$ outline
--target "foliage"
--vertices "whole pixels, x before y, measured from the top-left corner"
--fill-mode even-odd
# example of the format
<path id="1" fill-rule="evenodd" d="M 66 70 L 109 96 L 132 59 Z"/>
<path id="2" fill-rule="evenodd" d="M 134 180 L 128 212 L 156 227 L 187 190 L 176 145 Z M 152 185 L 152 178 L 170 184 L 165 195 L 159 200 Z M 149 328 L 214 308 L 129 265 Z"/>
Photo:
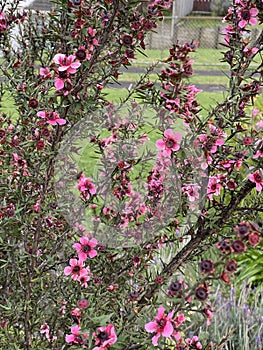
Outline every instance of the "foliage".
<path id="1" fill-rule="evenodd" d="M 143 5 L 140 1 L 112 0 L 98 1 L 76 0 L 55 0 L 53 11 L 46 13 L 19 10 L 17 0 L 8 5 L 1 3 L 0 20 L 0 35 L 3 57 L 0 68 L 4 78 L 0 95 L 3 99 L 8 92 L 14 101 L 15 111 L 2 111 L 0 122 L 1 165 L 2 175 L 0 215 L 1 225 L 0 248 L 2 301 L 0 330 L 3 348 L 11 349 L 91 349 L 95 350 L 172 348 L 177 350 L 218 348 L 211 338 L 200 338 L 198 334 L 188 336 L 185 332 L 195 312 L 210 321 L 212 312 L 209 302 L 214 283 L 221 281 L 228 285 L 238 267 L 237 256 L 260 245 L 261 233 L 258 217 L 263 209 L 257 207 L 263 184 L 262 155 L 262 113 L 252 105 L 262 86 L 261 65 L 249 72 L 252 59 L 262 51 L 261 38 L 254 42 L 249 37 L 251 26 L 257 24 L 257 1 L 236 1 L 226 17 L 224 62 L 229 65 L 229 92 L 222 100 L 204 116 L 196 97 L 199 90 L 187 80 L 193 75 L 192 53 L 197 49 L 197 43 L 175 44 L 162 62 L 163 68 L 154 81 L 152 75 L 159 62 L 150 66 L 123 98 L 119 105 L 108 102 L 104 88 L 117 81 L 122 68 L 132 65 L 138 52 L 144 52 L 147 33 L 155 29 L 165 10 L 170 7 L 170 1 L 155 0 Z M 196 279 L 191 278 L 190 267 L 196 272 Z"/>

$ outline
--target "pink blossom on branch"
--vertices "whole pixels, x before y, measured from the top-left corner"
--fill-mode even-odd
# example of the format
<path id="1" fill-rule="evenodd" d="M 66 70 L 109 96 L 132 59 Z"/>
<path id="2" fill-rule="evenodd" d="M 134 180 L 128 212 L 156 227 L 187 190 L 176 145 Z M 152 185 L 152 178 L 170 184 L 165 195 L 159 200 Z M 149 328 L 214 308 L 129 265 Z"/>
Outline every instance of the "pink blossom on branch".
<path id="1" fill-rule="evenodd" d="M 158 310 L 157 317 L 156 315 L 155 320 L 145 324 L 145 330 L 148 332 L 153 333 L 157 333 L 153 336 L 152 340 L 152 344 L 156 346 L 158 345 L 158 341 L 161 335 L 166 338 L 170 338 L 174 331 L 174 328 L 172 323 L 172 319 L 174 312 L 174 311 L 170 312 L 166 317 L 165 312 L 165 308 L 163 307 L 159 307 Z"/>
<path id="2" fill-rule="evenodd" d="M 239 19 L 238 26 L 241 28 L 245 28 L 248 24 L 252 25 L 256 25 L 257 24 L 257 20 L 258 10 L 257 8 L 251 6 L 250 8 L 246 5 L 242 8 L 241 6 L 239 9 L 237 13 L 238 19 Z"/>
<path id="3" fill-rule="evenodd" d="M 87 257 L 92 258 L 93 258 L 97 255 L 97 251 L 93 248 L 97 245 L 97 240 L 94 238 L 89 239 L 86 237 L 81 237 L 79 241 L 81 242 L 77 243 L 74 243 L 73 246 L 77 251 L 78 253 L 78 258 L 83 261 L 87 260 Z"/>
<path id="4" fill-rule="evenodd" d="M 67 343 L 72 344 L 84 344 L 84 339 L 86 339 L 88 338 L 88 334 L 81 334 L 81 327 L 78 325 L 74 325 L 76 326 L 71 327 L 71 334 L 65 336 L 65 339 Z"/>
<path id="5" fill-rule="evenodd" d="M 95 334 L 96 336 L 95 343 L 97 346 L 92 350 L 104 350 L 115 343 L 116 343 L 117 339 L 117 336 L 115 332 L 114 326 L 111 324 L 107 325 L 109 326 L 104 327 L 100 327 L 98 328 L 96 333 Z"/>
<path id="6" fill-rule="evenodd" d="M 51 73 L 49 68 L 41 67 L 40 70 L 40 76 L 41 76 L 46 79 L 51 78 Z"/>
<path id="7" fill-rule="evenodd" d="M 86 178 L 84 174 L 81 174 L 79 178 L 78 183 L 75 187 L 75 188 L 79 189 L 82 195 L 85 200 L 89 199 L 91 195 L 95 195 L 97 190 L 94 184 L 92 183 L 90 178 Z"/>
<path id="8" fill-rule="evenodd" d="M 70 259 L 69 264 L 70 262 L 70 266 L 65 267 L 64 272 L 65 275 L 67 276 L 72 275 L 72 279 L 74 280 L 78 280 L 80 277 L 84 276 L 88 276 L 89 279 L 89 269 L 85 268 L 84 268 L 82 260 L 72 259 Z"/>
<path id="9" fill-rule="evenodd" d="M 76 56 L 72 55 L 67 56 L 64 54 L 56 54 L 54 57 L 54 62 L 60 66 L 58 69 L 58 70 L 62 72 L 65 71 L 69 74 L 75 74 L 77 69 L 81 66 L 81 63 L 77 61 L 75 63 Z"/>
<path id="10" fill-rule="evenodd" d="M 160 140 L 162 139 L 156 141 L 156 147 L 165 154 L 169 156 L 171 155 L 172 151 L 178 151 L 180 148 L 180 144 L 179 144 L 182 140 L 182 135 L 178 132 L 175 133 L 172 129 L 168 129 L 164 131 L 164 135 L 165 139 L 164 140 Z"/>
<path id="11" fill-rule="evenodd" d="M 263 173 L 262 169 L 260 169 L 249 175 L 249 179 L 250 181 L 255 183 L 256 185 L 256 189 L 259 193 L 260 192 L 262 191 L 263 181 Z"/>
<path id="12" fill-rule="evenodd" d="M 0 14 L 0 33 L 4 33 L 6 31 L 7 27 L 7 20 L 6 16 L 2 11 Z"/>
<path id="13" fill-rule="evenodd" d="M 58 113 L 53 111 L 49 112 L 40 111 L 36 114 L 41 118 L 46 119 L 46 122 L 51 125 L 55 126 L 56 125 L 62 125 L 66 124 L 66 120 L 61 118 L 60 117 Z"/>

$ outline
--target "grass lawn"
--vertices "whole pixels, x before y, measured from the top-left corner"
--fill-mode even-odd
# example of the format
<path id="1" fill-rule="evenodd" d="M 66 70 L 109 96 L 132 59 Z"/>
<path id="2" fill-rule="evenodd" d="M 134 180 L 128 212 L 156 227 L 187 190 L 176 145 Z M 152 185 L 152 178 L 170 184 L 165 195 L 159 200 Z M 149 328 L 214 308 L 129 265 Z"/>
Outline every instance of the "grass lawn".
<path id="1" fill-rule="evenodd" d="M 213 69 L 218 69 L 218 66 L 221 66 L 226 69 L 229 68 L 227 64 L 220 62 L 223 57 L 223 48 L 220 50 L 212 49 L 200 48 L 195 52 L 191 53 L 190 56 L 194 58 L 195 64 L 200 70 L 202 66 L 204 66 L 203 70 L 208 68 L 205 66 L 211 66 L 215 68 Z M 136 60 L 134 61 L 134 65 L 145 66 L 154 62 L 167 58 L 169 55 L 169 50 L 146 50 L 145 52 L 147 56 L 145 56 L 141 53 L 137 53 Z"/>
<path id="2" fill-rule="evenodd" d="M 206 115 L 208 110 L 209 112 L 213 106 L 214 107 L 217 103 L 222 101 L 223 97 L 223 93 L 214 93 L 202 92 L 197 95 L 197 99 L 203 109 L 203 114 Z M 125 98 L 126 95 L 127 97 L 127 90 L 125 89 L 120 89 L 108 88 L 104 90 L 107 95 L 106 99 L 115 103 L 119 103 L 121 99 Z"/>
<path id="3" fill-rule="evenodd" d="M 222 45 L 222 50 L 202 48 L 197 48 L 196 52 L 191 53 L 190 55 L 194 60 L 194 64 L 193 66 L 195 70 L 208 70 L 206 69 L 213 70 L 229 70 L 229 65 L 220 61 L 224 56 L 225 49 Z M 146 56 L 138 52 L 134 61 L 133 65 L 139 67 L 143 66 L 144 67 L 154 62 L 167 58 L 169 55 L 169 50 L 145 50 Z M 256 54 L 254 65 L 259 64 L 262 60 L 261 56 Z"/>
<path id="4" fill-rule="evenodd" d="M 198 73 L 189 78 L 189 83 L 192 84 L 216 84 L 225 86 L 228 82 L 228 80 L 226 76 L 219 76 L 205 75 Z M 118 80 L 121 82 L 137 82 L 139 79 L 141 74 L 139 73 L 127 73 L 125 72 L 120 75 Z M 150 74 L 149 76 L 150 80 L 154 80 L 153 81 L 157 78 L 157 74 Z"/>
<path id="5" fill-rule="evenodd" d="M 4 113 L 11 116 L 17 115 L 17 112 L 14 104 L 14 100 L 12 96 L 11 96 L 7 93 L 5 93 L 3 97 L 1 102 L 0 103 L 0 113 Z"/>

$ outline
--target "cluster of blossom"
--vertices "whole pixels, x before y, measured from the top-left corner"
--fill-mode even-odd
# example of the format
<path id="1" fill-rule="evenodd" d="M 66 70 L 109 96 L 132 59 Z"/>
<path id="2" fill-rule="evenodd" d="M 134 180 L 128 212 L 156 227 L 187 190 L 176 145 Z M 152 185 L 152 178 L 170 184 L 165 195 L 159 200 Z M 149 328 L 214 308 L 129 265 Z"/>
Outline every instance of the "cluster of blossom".
<path id="1" fill-rule="evenodd" d="M 117 336 L 115 332 L 114 325 L 110 324 L 105 327 L 98 327 L 94 333 L 92 335 L 93 339 L 92 340 L 95 344 L 95 348 L 94 346 L 92 350 L 105 350 L 109 348 L 109 347 L 117 342 Z M 73 345 L 81 345 L 85 348 L 89 348 L 90 341 L 89 336 L 89 334 L 81 332 L 81 327 L 78 325 L 76 325 L 71 327 L 71 334 L 67 334 L 65 338 L 67 343 Z"/>
<path id="2" fill-rule="evenodd" d="M 159 77 L 163 85 L 161 85 L 165 92 L 160 91 L 159 93 L 160 101 L 170 112 L 183 119 L 188 123 L 190 123 L 198 112 L 198 104 L 195 97 L 198 92 L 202 92 L 193 85 L 184 86 L 183 79 L 189 77 L 193 74 L 192 66 L 194 61 L 190 58 L 188 54 L 195 51 L 198 44 L 195 42 L 193 43 L 186 43 L 182 45 L 176 44 L 170 50 L 170 55 L 164 62 L 168 63 L 168 68 L 163 69 Z"/>
<path id="3" fill-rule="evenodd" d="M 64 54 L 56 54 L 53 59 L 54 63 L 60 67 L 55 67 L 54 70 L 55 74 L 54 79 L 54 85 L 57 92 L 62 91 L 65 97 L 71 92 L 73 84 L 70 78 L 76 74 L 77 70 L 81 65 L 81 61 L 80 63 L 78 59 L 76 60 L 76 55 L 71 55 L 67 56 Z M 66 123 L 63 119 L 59 119 L 58 115 L 50 117 L 45 115 L 43 111 L 41 115 L 37 115 L 43 118 L 47 118 L 49 123 L 53 125 L 57 124 L 62 125 Z M 51 73 L 50 68 L 46 67 L 40 67 L 40 75 L 44 81 L 51 78 Z M 53 120 L 53 124 L 49 122 Z"/>
<path id="4" fill-rule="evenodd" d="M 7 19 L 5 13 L 1 12 L 0 15 L 0 33 L 4 33 L 7 29 Z"/>
<path id="5" fill-rule="evenodd" d="M 86 309 L 90 306 L 90 302 L 87 299 L 83 298 L 79 299 L 77 305 L 79 307 L 71 309 L 71 316 L 74 321 L 77 324 L 71 327 L 71 334 L 66 334 L 65 339 L 68 344 L 73 345 L 81 345 L 85 348 L 89 347 L 91 342 L 89 336 L 90 334 L 85 333 L 81 329 L 81 319 L 86 316 L 84 314 Z M 110 324 L 104 327 L 97 327 L 95 331 L 92 334 L 92 342 L 96 345 L 92 350 L 106 350 L 117 341 L 117 336 L 113 325 Z"/>
<path id="6" fill-rule="evenodd" d="M 89 267 L 85 267 L 84 262 L 89 258 L 93 258 L 97 255 L 97 251 L 94 249 L 98 243 L 95 238 L 88 238 L 88 236 L 84 236 L 80 238 L 79 242 L 74 243 L 73 246 L 78 254 L 78 259 L 70 259 L 69 264 L 71 265 L 64 268 L 64 274 L 67 276 L 71 275 L 72 279 L 76 281 L 76 280 L 80 283 L 82 287 L 86 287 L 86 289 L 88 285 L 87 283 L 90 279 L 91 272 Z"/>
<path id="7" fill-rule="evenodd" d="M 89 178 L 86 178 L 84 174 L 80 174 L 78 179 L 78 183 L 75 187 L 80 190 L 81 198 L 84 200 L 89 200 L 91 196 L 95 195 L 96 193 L 97 188 L 96 187 L 92 182 L 93 181 Z"/>
<path id="8" fill-rule="evenodd" d="M 224 239 L 216 244 L 217 249 L 224 254 L 225 258 L 230 257 L 231 254 L 239 254 L 244 252 L 247 248 L 247 244 L 254 247 L 260 243 L 261 237 L 261 231 L 258 225 L 253 222 L 242 221 L 233 229 L 237 234 L 237 239 L 235 240 Z M 230 281 L 230 275 L 237 270 L 237 262 L 233 259 L 228 259 L 225 264 L 225 269 L 221 275 L 221 279 L 227 283 L 231 282 Z M 209 267 L 207 266 L 206 272 L 211 272 L 213 269 L 213 263 L 209 260 Z"/>
<path id="9" fill-rule="evenodd" d="M 174 309 L 166 315 L 165 308 L 161 306 L 157 309 L 157 314 L 154 320 L 144 325 L 147 332 L 154 333 L 154 335 L 152 338 L 152 343 L 154 346 L 158 346 L 158 342 L 160 337 L 162 336 L 172 341 L 176 349 L 180 346 L 186 345 L 184 348 L 185 349 L 189 348 L 186 346 L 191 344 L 191 349 L 202 349 L 202 345 L 199 340 L 198 342 L 198 338 L 199 337 L 195 336 L 191 339 L 187 337 L 184 342 L 182 339 L 182 334 L 179 330 L 179 328 L 185 321 L 185 317 L 183 313 L 179 314 L 174 317 Z"/>

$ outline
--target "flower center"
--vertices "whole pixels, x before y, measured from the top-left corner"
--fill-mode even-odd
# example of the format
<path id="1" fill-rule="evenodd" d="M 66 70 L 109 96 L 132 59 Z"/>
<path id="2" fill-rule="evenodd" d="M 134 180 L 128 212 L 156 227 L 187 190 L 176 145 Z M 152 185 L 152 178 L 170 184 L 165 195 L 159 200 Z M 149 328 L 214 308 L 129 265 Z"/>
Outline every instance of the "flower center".
<path id="1" fill-rule="evenodd" d="M 247 20 L 247 21 L 251 18 L 249 10 L 244 10 L 244 12 L 243 10 L 241 14 L 242 18 L 242 19 Z"/>
<path id="2" fill-rule="evenodd" d="M 172 282 L 169 288 L 171 292 L 179 292 L 181 289 L 181 284 L 178 282 Z"/>
<path id="3" fill-rule="evenodd" d="M 195 295 L 197 299 L 202 301 L 206 299 L 208 295 L 207 289 L 203 287 L 198 287 L 196 290 Z"/>
<path id="4" fill-rule="evenodd" d="M 59 71 L 59 77 L 63 79 L 64 79 L 68 76 L 67 75 L 66 71 Z"/>
<path id="5" fill-rule="evenodd" d="M 262 178 L 260 174 L 256 173 L 254 176 L 255 181 L 257 182 L 261 182 Z"/>
<path id="6" fill-rule="evenodd" d="M 80 267 L 78 266 L 74 266 L 73 270 L 71 270 L 75 273 L 78 273 L 80 271 Z"/>
<path id="7" fill-rule="evenodd" d="M 246 225 L 241 225 L 238 230 L 241 235 L 246 235 L 244 234 L 248 233 L 249 229 Z"/>
<path id="8" fill-rule="evenodd" d="M 174 140 L 170 139 L 166 140 L 165 144 L 167 148 L 173 148 L 175 144 Z"/>
<path id="9" fill-rule="evenodd" d="M 86 54 L 85 50 L 79 49 L 76 53 L 76 57 L 80 60 L 84 60 L 86 58 Z"/>
<path id="10" fill-rule="evenodd" d="M 56 118 L 53 112 L 48 115 L 48 119 L 53 120 L 57 119 Z"/>
<path id="11" fill-rule="evenodd" d="M 128 46 L 132 44 L 132 37 L 128 35 L 124 35 L 123 40 L 124 45 L 127 45 Z"/>
<path id="12" fill-rule="evenodd" d="M 104 341 L 108 340 L 109 338 L 109 337 L 108 333 L 103 331 L 104 332 L 100 332 L 98 335 L 99 340 Z"/>
<path id="13" fill-rule="evenodd" d="M 208 151 L 212 151 L 211 150 L 213 146 L 213 142 L 211 140 L 207 142 L 206 141 L 205 147 Z"/>
<path id="14" fill-rule="evenodd" d="M 91 251 L 91 247 L 89 245 L 85 245 L 84 247 L 83 245 L 82 251 L 85 253 L 87 253 Z"/>
<path id="15" fill-rule="evenodd" d="M 160 320 L 158 320 L 157 323 L 160 328 L 164 328 L 164 327 L 166 324 L 166 320 L 162 319 Z"/>

